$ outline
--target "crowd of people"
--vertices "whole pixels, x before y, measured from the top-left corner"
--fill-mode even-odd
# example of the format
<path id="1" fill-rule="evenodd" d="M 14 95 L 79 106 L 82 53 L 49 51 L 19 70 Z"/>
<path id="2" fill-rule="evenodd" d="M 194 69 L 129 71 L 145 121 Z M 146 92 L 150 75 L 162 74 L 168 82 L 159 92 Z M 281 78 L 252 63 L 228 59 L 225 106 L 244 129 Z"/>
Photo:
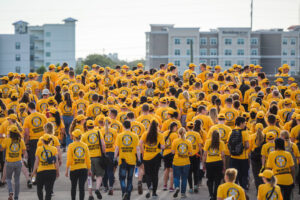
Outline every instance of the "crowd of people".
<path id="1" fill-rule="evenodd" d="M 116 177 L 120 181 L 122 200 L 130 200 L 133 188 L 137 188 L 137 193 L 148 198 L 158 199 L 158 189 L 170 191 L 173 197 L 183 199 L 187 197 L 187 192 L 197 194 L 201 188 L 202 181 L 206 180 L 209 193 L 208 199 L 215 200 L 233 199 L 238 200 L 248 199 L 247 192 L 250 186 L 250 176 L 253 176 L 255 183 L 251 190 L 256 191 L 258 200 L 291 200 L 300 178 L 298 173 L 300 160 L 300 90 L 294 78 L 289 76 L 289 66 L 285 64 L 280 68 L 274 84 L 271 84 L 259 65 L 240 66 L 234 65 L 223 72 L 221 66 L 213 67 L 200 63 L 200 73 L 195 73 L 196 65 L 191 62 L 181 78 L 178 74 L 178 68 L 172 63 L 162 64 L 156 69 L 145 70 L 142 62 L 131 68 L 127 66 L 102 67 L 96 64 L 91 66 L 85 65 L 81 74 L 75 74 L 74 69 L 64 62 L 61 66 L 49 65 L 48 71 L 41 75 L 36 73 L 20 74 L 11 72 L 1 78 L 0 93 L 0 148 L 1 186 L 8 185 L 8 200 L 19 199 L 21 171 L 25 177 L 28 189 L 36 185 L 37 196 L 39 200 L 50 200 L 55 192 L 53 188 L 55 182 L 62 174 L 70 179 L 71 200 L 76 200 L 77 185 L 79 185 L 79 200 L 85 199 L 85 186 L 87 182 L 88 200 L 101 199 L 103 192 L 113 196 Z M 137 185 L 132 185 L 135 173 L 138 179 Z M 66 171 L 62 172 L 61 164 L 66 162 Z M 159 170 L 163 167 L 163 177 L 159 178 Z M 158 188 L 159 181 L 163 181 L 163 188 Z M 14 188 L 12 182 L 14 176 Z"/>

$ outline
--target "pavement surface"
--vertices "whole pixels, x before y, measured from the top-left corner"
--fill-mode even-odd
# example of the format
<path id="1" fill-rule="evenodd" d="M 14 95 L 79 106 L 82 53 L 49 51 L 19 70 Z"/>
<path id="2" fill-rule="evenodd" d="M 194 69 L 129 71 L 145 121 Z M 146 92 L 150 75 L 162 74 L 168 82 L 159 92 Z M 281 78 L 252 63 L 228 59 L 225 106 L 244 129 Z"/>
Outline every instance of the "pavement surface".
<path id="1" fill-rule="evenodd" d="M 70 191 L 71 185 L 69 178 L 65 177 L 65 161 L 60 169 L 60 177 L 56 181 L 54 187 L 54 193 L 53 200 L 67 200 L 71 199 Z M 21 174 L 21 187 L 20 191 L 19 200 L 37 200 L 36 187 L 35 185 L 32 189 L 28 189 L 25 178 L 23 174 Z M 187 187 L 187 200 L 209 200 L 208 190 L 206 184 L 206 179 L 203 179 L 203 183 L 199 190 L 199 194 L 192 194 L 188 192 L 189 187 Z M 108 195 L 102 191 L 101 192 L 103 199 L 117 200 L 121 200 L 121 195 L 120 184 L 118 178 L 118 169 L 115 174 L 116 176 L 116 180 L 114 186 L 114 193 L 112 197 Z M 159 185 L 157 194 L 161 200 L 168 199 L 173 199 L 173 193 L 166 191 L 162 191 L 163 183 L 163 168 L 161 168 L 159 178 Z M 134 177 L 133 183 L 132 200 L 145 200 L 145 194 L 146 184 L 143 184 L 144 191 L 143 195 L 138 195 L 137 190 L 137 178 Z M 251 177 L 250 184 L 250 189 L 246 193 L 249 197 L 252 200 L 256 199 L 256 190 L 254 184 L 253 177 Z M 0 189 L 0 200 L 8 200 L 8 194 L 6 186 Z M 299 197 L 294 190 L 295 196 L 294 194 L 294 199 L 300 199 L 300 195 Z M 88 199 L 87 185 L 86 183 L 86 188 L 85 199 Z M 66 161 L 66 153 L 63 153 L 63 160 Z M 79 199 L 79 193 L 77 190 L 77 199 Z M 94 196 L 95 200 L 97 199 L 95 195 Z"/>

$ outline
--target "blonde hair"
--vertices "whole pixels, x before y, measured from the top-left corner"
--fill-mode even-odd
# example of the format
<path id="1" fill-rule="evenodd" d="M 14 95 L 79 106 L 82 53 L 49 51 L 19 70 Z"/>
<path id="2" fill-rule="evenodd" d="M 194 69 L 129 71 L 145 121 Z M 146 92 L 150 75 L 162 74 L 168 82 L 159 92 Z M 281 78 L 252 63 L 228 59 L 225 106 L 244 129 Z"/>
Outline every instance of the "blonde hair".
<path id="1" fill-rule="evenodd" d="M 180 137 L 181 138 L 185 140 L 186 129 L 183 127 L 181 127 L 178 131 L 178 133 Z"/>
<path id="2" fill-rule="evenodd" d="M 289 147 L 291 143 L 290 138 L 289 132 L 285 130 L 284 130 L 280 132 L 280 135 L 287 143 Z"/>
<path id="3" fill-rule="evenodd" d="M 235 182 L 237 174 L 238 173 L 236 169 L 232 168 L 228 168 L 225 172 L 225 176 L 227 177 L 229 182 Z"/>
<path id="4" fill-rule="evenodd" d="M 51 122 L 49 122 L 44 125 L 44 129 L 45 133 L 52 135 L 54 135 L 55 132 L 53 123 Z"/>
<path id="5" fill-rule="evenodd" d="M 190 96 L 188 91 L 185 91 L 182 93 L 184 98 L 187 100 L 191 99 L 190 98 Z"/>
<path id="6" fill-rule="evenodd" d="M 258 147 L 262 145 L 264 141 L 264 137 L 263 132 L 261 128 L 258 128 L 257 132 L 256 130 L 256 134 L 255 143 Z"/>
<path id="7" fill-rule="evenodd" d="M 211 108 L 209 111 L 209 115 L 212 120 L 214 123 L 215 124 L 219 123 L 218 122 L 218 112 L 216 108 Z"/>

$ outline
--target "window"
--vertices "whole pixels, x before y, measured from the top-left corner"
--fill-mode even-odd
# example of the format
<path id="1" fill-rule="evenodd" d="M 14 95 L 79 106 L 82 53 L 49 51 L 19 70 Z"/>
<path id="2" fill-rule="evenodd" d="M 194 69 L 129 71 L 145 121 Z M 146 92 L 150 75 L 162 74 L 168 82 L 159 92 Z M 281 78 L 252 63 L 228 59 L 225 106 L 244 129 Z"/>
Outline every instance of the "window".
<path id="1" fill-rule="evenodd" d="M 180 66 L 180 60 L 175 60 L 174 64 L 176 65 L 174 66 Z"/>
<path id="2" fill-rule="evenodd" d="M 193 39 L 190 39 L 190 38 L 186 40 L 187 44 L 190 45 L 191 43 L 192 41 L 193 43 Z"/>
<path id="3" fill-rule="evenodd" d="M 230 67 L 231 65 L 231 61 L 229 60 L 225 60 L 225 65 L 226 67 Z"/>
<path id="4" fill-rule="evenodd" d="M 286 49 L 283 49 L 282 51 L 282 55 L 284 56 L 288 56 L 286 55 L 288 54 Z"/>
<path id="5" fill-rule="evenodd" d="M 46 42 L 46 47 L 51 47 L 51 43 L 50 42 Z"/>
<path id="6" fill-rule="evenodd" d="M 217 38 L 210 38 L 210 45 L 217 45 Z"/>
<path id="7" fill-rule="evenodd" d="M 15 72 L 17 73 L 21 73 L 20 72 L 21 67 L 20 66 L 16 66 L 15 68 Z"/>
<path id="8" fill-rule="evenodd" d="M 30 61 L 34 61 L 34 55 L 30 55 Z"/>
<path id="9" fill-rule="evenodd" d="M 201 63 L 202 63 L 206 64 L 207 62 L 207 60 L 206 59 L 202 59 L 198 62 Z"/>
<path id="10" fill-rule="evenodd" d="M 232 55 L 232 50 L 228 49 L 225 49 L 225 53 L 224 54 L 228 56 L 231 55 Z"/>
<path id="11" fill-rule="evenodd" d="M 20 49 L 21 47 L 21 43 L 20 42 L 16 42 L 15 45 L 15 49 Z"/>
<path id="12" fill-rule="evenodd" d="M 237 55 L 244 55 L 244 49 L 238 49 L 237 51 Z"/>
<path id="13" fill-rule="evenodd" d="M 226 38 L 225 39 L 225 45 L 231 45 L 232 43 L 232 39 Z"/>
<path id="14" fill-rule="evenodd" d="M 254 56 L 258 55 L 258 50 L 256 49 L 251 49 L 251 55 Z"/>
<path id="15" fill-rule="evenodd" d="M 295 45 L 296 43 L 296 39 L 295 38 L 291 38 L 290 42 L 291 40 L 291 45 Z"/>
<path id="16" fill-rule="evenodd" d="M 250 61 L 250 64 L 258 65 L 258 60 L 254 59 Z"/>
<path id="17" fill-rule="evenodd" d="M 210 55 L 213 56 L 217 55 L 217 49 L 210 49 Z"/>
<path id="18" fill-rule="evenodd" d="M 21 58 L 20 54 L 16 54 L 15 60 L 18 61 L 22 60 L 21 59 Z"/>
<path id="19" fill-rule="evenodd" d="M 237 63 L 239 65 L 244 66 L 244 60 L 238 60 Z"/>
<path id="20" fill-rule="evenodd" d="M 283 64 L 287 64 L 288 63 L 287 60 L 283 60 L 282 63 Z"/>
<path id="21" fill-rule="evenodd" d="M 217 60 L 210 60 L 210 65 L 212 66 L 216 66 L 217 64 Z"/>
<path id="22" fill-rule="evenodd" d="M 207 54 L 207 49 L 205 48 L 201 48 L 200 51 L 200 56 L 206 56 Z"/>
<path id="23" fill-rule="evenodd" d="M 50 37 L 51 36 L 51 32 L 46 32 L 46 37 Z"/>
<path id="24" fill-rule="evenodd" d="M 34 48 L 34 43 L 30 43 L 30 49 L 33 50 Z"/>
<path id="25" fill-rule="evenodd" d="M 257 45 L 258 43 L 258 38 L 251 38 L 251 45 Z"/>
<path id="26" fill-rule="evenodd" d="M 207 43 L 207 38 L 200 38 L 200 45 L 206 45 Z"/>
<path id="27" fill-rule="evenodd" d="M 295 60 L 291 60 L 290 63 L 290 65 L 294 67 L 295 65 Z"/>
<path id="28" fill-rule="evenodd" d="M 179 49 L 175 49 L 174 55 L 175 54 L 176 55 L 180 55 L 180 50 Z"/>
<path id="29" fill-rule="evenodd" d="M 237 43 L 239 45 L 244 45 L 244 39 L 242 38 L 238 38 Z"/>
<path id="30" fill-rule="evenodd" d="M 295 56 L 296 52 L 295 54 L 295 49 L 292 49 L 291 52 L 291 56 Z"/>
<path id="31" fill-rule="evenodd" d="M 46 57 L 51 57 L 51 52 L 46 52 Z"/>
<path id="32" fill-rule="evenodd" d="M 187 49 L 186 51 L 186 55 L 190 55 L 190 49 Z"/>
<path id="33" fill-rule="evenodd" d="M 285 45 L 287 45 L 288 41 L 287 42 L 287 38 L 283 38 L 282 40 L 282 44 Z"/>
<path id="34" fill-rule="evenodd" d="M 48 66 L 52 63 L 48 62 L 47 61 L 46 66 Z"/>

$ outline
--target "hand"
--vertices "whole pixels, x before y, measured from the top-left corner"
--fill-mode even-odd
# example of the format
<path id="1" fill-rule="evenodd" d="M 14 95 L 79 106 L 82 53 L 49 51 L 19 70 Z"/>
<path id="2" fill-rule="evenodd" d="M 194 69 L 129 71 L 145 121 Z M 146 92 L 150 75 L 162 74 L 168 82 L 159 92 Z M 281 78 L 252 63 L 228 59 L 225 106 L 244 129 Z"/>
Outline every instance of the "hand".
<path id="1" fill-rule="evenodd" d="M 60 177 L 59 176 L 59 170 L 57 170 L 56 173 L 56 178 Z"/>
<path id="2" fill-rule="evenodd" d="M 88 169 L 88 176 L 92 176 L 92 173 L 90 169 Z"/>
<path id="3" fill-rule="evenodd" d="M 117 167 L 118 165 L 118 159 L 116 158 L 114 158 L 113 163 L 114 167 Z"/>
<path id="4" fill-rule="evenodd" d="M 222 172 L 224 175 L 226 170 L 224 166 Z"/>
<path id="5" fill-rule="evenodd" d="M 206 166 L 204 162 L 203 167 L 203 169 L 202 169 L 205 173 L 206 169 Z"/>
<path id="6" fill-rule="evenodd" d="M 69 174 L 67 170 L 66 169 L 65 176 L 68 177 L 69 175 Z"/>

